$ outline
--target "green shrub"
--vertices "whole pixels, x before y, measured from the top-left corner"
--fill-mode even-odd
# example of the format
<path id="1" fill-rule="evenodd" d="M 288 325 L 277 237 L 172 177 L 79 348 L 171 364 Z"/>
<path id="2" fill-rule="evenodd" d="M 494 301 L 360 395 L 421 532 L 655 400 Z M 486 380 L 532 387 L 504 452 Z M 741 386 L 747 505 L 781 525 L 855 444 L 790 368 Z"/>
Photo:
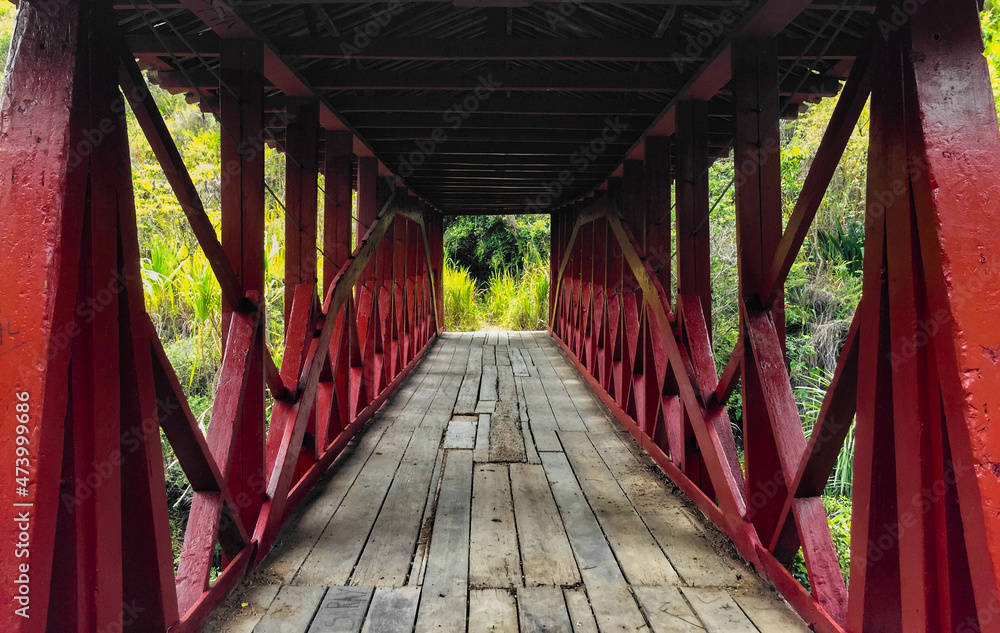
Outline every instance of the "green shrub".
<path id="1" fill-rule="evenodd" d="M 449 260 L 445 265 L 443 273 L 445 320 L 445 329 L 453 331 L 474 331 L 479 329 L 481 322 L 481 317 L 479 312 L 478 293 L 475 283 L 467 269 L 457 266 Z"/>
<path id="2" fill-rule="evenodd" d="M 831 535 L 845 582 L 849 583 L 851 552 L 850 554 L 852 505 L 850 498 L 839 496 L 824 496 L 823 501 L 829 523 Z M 793 576 L 807 589 L 811 588 L 801 548 L 794 559 L 792 570 Z"/>
<path id="3" fill-rule="evenodd" d="M 499 323 L 503 329 L 514 330 L 533 330 L 544 329 L 548 319 L 549 285 L 549 266 L 537 258 L 526 258 L 521 278 L 514 286 L 514 291 L 507 303 L 507 310 Z"/>

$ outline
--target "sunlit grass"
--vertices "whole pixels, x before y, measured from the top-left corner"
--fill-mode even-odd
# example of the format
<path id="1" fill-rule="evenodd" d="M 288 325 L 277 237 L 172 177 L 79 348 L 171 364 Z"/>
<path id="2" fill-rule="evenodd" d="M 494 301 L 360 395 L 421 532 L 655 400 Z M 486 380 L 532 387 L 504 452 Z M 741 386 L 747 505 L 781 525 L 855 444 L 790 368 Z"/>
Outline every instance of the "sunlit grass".
<path id="1" fill-rule="evenodd" d="M 445 264 L 443 276 L 444 294 L 445 322 L 446 329 L 453 331 L 474 331 L 479 329 L 482 322 L 480 312 L 478 292 L 475 283 L 467 269 L 455 265 L 450 261 Z"/>
<path id="2" fill-rule="evenodd" d="M 472 331 L 480 329 L 527 330 L 544 329 L 548 315 L 549 270 L 547 265 L 537 254 L 526 258 L 521 276 L 517 277 L 509 271 L 494 272 L 486 289 L 480 292 L 466 269 L 447 263 L 444 273 L 445 317 L 446 328 L 453 331 Z"/>

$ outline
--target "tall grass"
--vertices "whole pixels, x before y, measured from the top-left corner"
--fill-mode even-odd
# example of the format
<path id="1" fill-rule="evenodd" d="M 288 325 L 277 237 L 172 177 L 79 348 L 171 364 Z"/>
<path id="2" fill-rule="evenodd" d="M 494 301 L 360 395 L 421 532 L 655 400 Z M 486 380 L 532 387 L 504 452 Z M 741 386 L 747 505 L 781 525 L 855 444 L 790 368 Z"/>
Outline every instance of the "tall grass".
<path id="1" fill-rule="evenodd" d="M 474 331 L 480 328 L 482 321 L 479 304 L 479 292 L 468 270 L 448 261 L 445 265 L 443 275 L 445 319 L 445 328 L 452 331 Z"/>
<path id="2" fill-rule="evenodd" d="M 853 470 L 855 435 L 855 428 L 852 424 L 823 494 L 823 502 L 827 515 L 834 544 L 845 581 L 849 581 L 850 555 L 850 535 L 852 512 L 851 499 L 853 484 Z M 826 393 L 832 379 L 832 373 L 818 367 L 812 369 L 794 391 L 802 416 L 803 429 L 808 438 L 816 425 Z M 793 564 L 792 573 L 806 588 L 810 586 L 802 552 L 800 550 Z"/>
<path id="3" fill-rule="evenodd" d="M 803 416 L 803 430 L 808 438 L 817 422 L 825 396 L 832 378 L 831 373 L 820 368 L 813 368 L 808 375 L 803 378 L 803 383 L 795 388 L 795 395 Z M 855 426 L 851 425 L 848 435 L 841 450 L 825 491 L 826 495 L 850 497 L 852 493 Z"/>
<path id="4" fill-rule="evenodd" d="M 473 331 L 484 327 L 508 330 L 534 330 L 544 328 L 548 315 L 549 275 L 548 266 L 536 252 L 525 258 L 522 275 L 518 276 L 508 270 L 494 272 L 486 289 L 480 292 L 468 271 L 449 262 L 444 270 L 445 319 L 446 328 L 455 331 Z"/>

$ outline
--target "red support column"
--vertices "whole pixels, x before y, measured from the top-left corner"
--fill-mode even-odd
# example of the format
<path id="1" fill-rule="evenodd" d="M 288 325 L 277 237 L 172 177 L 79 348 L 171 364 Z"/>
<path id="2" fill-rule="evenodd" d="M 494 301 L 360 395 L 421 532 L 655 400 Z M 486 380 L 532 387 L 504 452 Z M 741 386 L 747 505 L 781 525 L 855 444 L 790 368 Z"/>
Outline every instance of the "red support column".
<path id="1" fill-rule="evenodd" d="M 711 261 L 709 213 L 710 208 L 709 193 L 708 117 L 706 102 L 685 101 L 679 104 L 677 110 L 677 203 L 676 208 L 677 228 L 678 276 L 678 294 L 700 300 L 707 330 L 711 339 L 712 326 Z"/>
<path id="2" fill-rule="evenodd" d="M 645 257 L 651 266 L 667 295 L 664 299 L 669 305 L 671 301 L 669 294 L 672 290 L 671 271 L 672 248 L 671 239 L 671 137 L 663 137 L 649 136 L 645 142 L 645 186 L 646 196 Z"/>
<path id="3" fill-rule="evenodd" d="M 374 367 L 375 305 L 376 292 L 375 283 L 375 270 L 377 255 L 374 255 L 360 275 L 356 289 L 357 323 L 357 341 L 360 355 L 352 360 L 352 367 L 362 370 L 365 400 L 358 403 L 359 410 L 378 394 L 378 386 Z M 357 212 L 355 229 L 356 245 L 360 244 L 363 237 L 369 228 L 374 225 L 378 210 L 377 190 L 378 178 L 378 161 L 373 157 L 358 157 L 357 182 Z"/>
<path id="4" fill-rule="evenodd" d="M 324 301 L 339 270 L 348 260 L 352 251 L 351 237 L 352 231 L 352 151 L 353 135 L 348 131 L 326 131 L 324 142 L 324 225 L 323 248 L 324 253 L 322 295 Z M 326 381 L 320 385 L 320 402 L 325 397 L 331 399 L 327 437 L 320 440 L 332 441 L 350 422 L 350 342 L 355 333 L 355 321 L 350 317 L 353 299 L 349 298 L 336 314 L 326 316 L 338 319 L 338 328 L 331 342 L 329 375 L 325 376 Z M 328 388 L 332 392 L 328 395 L 323 392 Z"/>
<path id="5" fill-rule="evenodd" d="M 734 140 L 734 160 L 740 288 L 741 301 L 750 303 L 756 310 L 766 268 L 773 259 L 781 234 L 781 186 L 778 114 L 778 69 L 772 41 L 764 39 L 742 39 L 733 45 L 733 88 L 735 107 L 736 133 Z M 744 344 L 745 356 L 742 368 L 743 436 L 749 518 L 757 527 L 762 539 L 767 541 L 775 530 L 786 489 L 777 448 L 769 419 L 763 383 L 773 377 L 759 375 L 748 340 Z M 783 293 L 776 293 L 777 297 L 773 306 L 763 306 L 772 316 L 780 339 L 783 343 Z M 746 323 L 742 319 L 742 336 L 746 338 Z"/>
<path id="6" fill-rule="evenodd" d="M 556 323 L 554 313 L 558 289 L 556 277 L 558 273 L 558 268 L 561 262 L 562 252 L 562 235 L 561 237 L 562 223 L 561 214 L 555 211 L 549 213 L 550 227 L 550 261 L 549 265 L 550 275 L 550 279 L 548 305 L 548 317 L 547 321 L 554 329 Z"/>
<path id="7" fill-rule="evenodd" d="M 351 240 L 352 204 L 352 154 L 353 135 L 348 131 L 325 131 L 324 153 L 325 158 L 324 169 L 324 252 L 327 256 L 323 263 L 323 295 L 325 296 L 339 268 L 346 263 L 354 247 Z"/>
<path id="8" fill-rule="evenodd" d="M 296 286 L 300 284 L 317 284 L 317 240 L 318 184 L 317 145 L 319 129 L 319 102 L 312 98 L 290 97 L 286 105 L 288 120 L 286 124 L 285 259 L 285 324 L 287 328 Z"/>
<path id="9" fill-rule="evenodd" d="M 428 282 L 434 285 L 436 291 L 434 295 L 437 303 L 437 312 L 442 322 L 439 326 L 443 327 L 444 312 L 444 294 L 443 281 L 444 261 L 443 238 L 443 219 L 440 213 L 428 205 L 424 204 L 424 215 L 428 230 L 428 240 L 431 253 L 431 261 L 434 269 L 428 272 Z"/>
<path id="10" fill-rule="evenodd" d="M 245 40 L 223 40 L 220 45 L 220 63 L 221 67 L 220 106 L 222 175 L 221 184 L 222 245 L 245 292 L 254 291 L 264 295 L 264 191 L 263 50 L 260 42 Z M 265 487 L 264 436 L 264 370 L 263 357 L 266 352 L 263 337 L 257 337 L 254 354 L 250 362 L 241 418 L 236 430 L 232 467 L 229 474 L 230 491 L 238 506 L 245 526 L 253 526 L 260 508 Z M 234 307 L 223 303 L 223 341 L 227 338 Z"/>
<path id="11" fill-rule="evenodd" d="M 672 280 L 671 276 L 672 244 L 671 234 L 672 166 L 672 137 L 650 137 L 645 139 L 645 186 L 646 196 L 645 257 L 664 292 L 662 300 L 667 306 L 671 304 Z M 662 337 L 673 334 L 669 332 L 660 332 L 658 325 L 647 310 L 646 319 L 645 369 L 644 396 L 645 431 L 669 455 L 668 429 L 676 431 L 681 425 L 678 398 L 668 378 L 668 360 Z M 680 462 L 680 453 L 673 456 Z"/>
<path id="12" fill-rule="evenodd" d="M 849 630 L 952 631 L 1000 631 L 1000 523 L 996 511 L 1000 490 L 996 466 L 1000 436 L 991 420 L 1000 381 L 995 349 L 998 296 L 996 241 L 982 236 L 997 231 L 996 199 L 1000 199 L 995 163 L 1000 139 L 975 2 L 930 1 L 878 44 L 872 87 L 865 274 L 860 329 Z"/>

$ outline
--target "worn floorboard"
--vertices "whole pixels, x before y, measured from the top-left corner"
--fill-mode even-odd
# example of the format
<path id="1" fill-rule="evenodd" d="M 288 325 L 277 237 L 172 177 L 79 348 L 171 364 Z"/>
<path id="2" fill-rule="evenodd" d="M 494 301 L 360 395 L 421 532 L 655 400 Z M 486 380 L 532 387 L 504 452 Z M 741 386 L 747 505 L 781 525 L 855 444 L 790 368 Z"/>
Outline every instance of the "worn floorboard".
<path id="1" fill-rule="evenodd" d="M 542 332 L 494 332 L 442 335 L 411 375 L 353 441 L 284 527 L 270 556 L 213 615 L 204 630 L 213 633 L 403 633 L 426 632 L 575 633 L 650 632 L 801 633 L 808 628 L 753 572 L 727 555 L 724 542 L 666 482 L 651 460 L 591 393 L 548 335 Z"/>

